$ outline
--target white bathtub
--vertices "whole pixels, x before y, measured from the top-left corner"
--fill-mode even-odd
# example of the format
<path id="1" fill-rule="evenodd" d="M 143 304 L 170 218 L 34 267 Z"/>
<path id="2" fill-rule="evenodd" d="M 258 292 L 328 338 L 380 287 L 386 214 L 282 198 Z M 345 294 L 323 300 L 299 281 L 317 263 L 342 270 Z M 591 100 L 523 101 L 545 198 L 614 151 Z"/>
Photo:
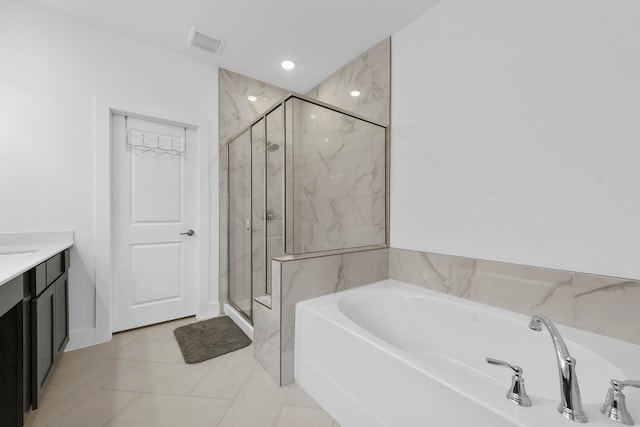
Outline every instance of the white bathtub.
<path id="1" fill-rule="evenodd" d="M 377 283 L 299 303 L 296 308 L 295 347 L 295 380 L 344 427 L 408 426 L 568 426 L 577 424 L 563 418 L 557 411 L 560 396 L 558 371 L 553 344 L 548 331 L 534 332 L 527 327 L 530 317 L 435 292 L 392 280 Z M 616 426 L 599 411 L 611 379 L 640 379 L 640 346 L 558 325 L 571 354 L 577 361 L 576 372 L 589 425 Z M 511 382 L 511 370 L 486 364 L 485 357 L 501 359 L 523 368 L 526 388 L 534 406 L 528 408 L 515 406 L 504 397 Z M 640 390 L 625 389 L 628 409 L 636 421 L 640 423 Z"/>

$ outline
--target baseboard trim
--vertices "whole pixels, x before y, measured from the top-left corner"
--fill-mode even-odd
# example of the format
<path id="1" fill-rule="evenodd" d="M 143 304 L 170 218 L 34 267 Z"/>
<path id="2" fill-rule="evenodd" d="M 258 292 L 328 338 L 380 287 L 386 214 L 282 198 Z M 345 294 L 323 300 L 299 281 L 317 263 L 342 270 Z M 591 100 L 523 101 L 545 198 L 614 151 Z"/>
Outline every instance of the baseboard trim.
<path id="1" fill-rule="evenodd" d="M 65 349 L 65 353 L 66 352 L 86 347 L 97 344 L 96 339 L 96 329 L 94 328 L 80 330 L 74 331 L 69 332 L 69 341 Z"/>
<path id="2" fill-rule="evenodd" d="M 216 301 L 217 302 L 212 302 L 204 305 L 200 305 L 198 310 L 196 314 L 196 319 L 203 320 L 211 318 L 221 316 L 220 307 L 220 303 Z"/>

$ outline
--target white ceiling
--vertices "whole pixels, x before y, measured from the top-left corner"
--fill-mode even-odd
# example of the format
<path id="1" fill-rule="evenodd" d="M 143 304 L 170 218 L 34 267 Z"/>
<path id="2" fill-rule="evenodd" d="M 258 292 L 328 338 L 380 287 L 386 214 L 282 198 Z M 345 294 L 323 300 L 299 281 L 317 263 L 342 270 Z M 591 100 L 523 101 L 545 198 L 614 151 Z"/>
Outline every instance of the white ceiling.
<path id="1" fill-rule="evenodd" d="M 142 39 L 187 55 L 289 90 L 304 93 L 369 47 L 398 30 L 442 0 L 127 0 L 32 0 L 35 2 L 98 25 Z M 218 56 L 186 44 L 191 26 L 206 34 L 224 40 L 225 44 Z M 296 69 L 288 72 L 281 69 L 279 64 L 284 59 L 291 59 L 297 63 Z"/>

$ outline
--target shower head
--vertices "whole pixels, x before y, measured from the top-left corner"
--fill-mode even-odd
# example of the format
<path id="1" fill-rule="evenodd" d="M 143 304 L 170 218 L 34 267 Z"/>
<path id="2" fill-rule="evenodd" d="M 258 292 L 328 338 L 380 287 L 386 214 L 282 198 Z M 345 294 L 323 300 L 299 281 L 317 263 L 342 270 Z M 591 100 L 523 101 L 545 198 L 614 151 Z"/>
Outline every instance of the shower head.
<path id="1" fill-rule="evenodd" d="M 270 152 L 274 152 L 278 150 L 280 148 L 278 144 L 271 143 L 267 143 L 267 150 Z"/>

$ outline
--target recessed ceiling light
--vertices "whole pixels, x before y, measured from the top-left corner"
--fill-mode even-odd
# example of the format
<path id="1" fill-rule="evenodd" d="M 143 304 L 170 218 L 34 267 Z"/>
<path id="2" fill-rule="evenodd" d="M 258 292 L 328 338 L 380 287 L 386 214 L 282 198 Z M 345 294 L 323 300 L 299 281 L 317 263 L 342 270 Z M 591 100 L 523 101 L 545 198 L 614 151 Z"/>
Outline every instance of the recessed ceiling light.
<path id="1" fill-rule="evenodd" d="M 350 92 L 350 95 L 353 97 L 357 97 L 361 95 L 360 91 L 354 90 Z"/>
<path id="2" fill-rule="evenodd" d="M 285 60 L 281 62 L 281 67 L 286 70 L 293 70 L 296 66 L 296 65 L 293 61 L 289 60 Z"/>
<path id="3" fill-rule="evenodd" d="M 315 114 L 313 114 L 309 116 L 311 119 L 314 119 L 318 116 Z"/>
<path id="4" fill-rule="evenodd" d="M 325 143 L 330 141 L 331 140 L 327 137 L 323 139 L 325 140 L 324 141 Z"/>
<path id="5" fill-rule="evenodd" d="M 247 99 L 252 102 L 258 101 L 257 100 L 258 98 L 256 96 L 250 95 L 246 97 L 248 98 Z"/>

